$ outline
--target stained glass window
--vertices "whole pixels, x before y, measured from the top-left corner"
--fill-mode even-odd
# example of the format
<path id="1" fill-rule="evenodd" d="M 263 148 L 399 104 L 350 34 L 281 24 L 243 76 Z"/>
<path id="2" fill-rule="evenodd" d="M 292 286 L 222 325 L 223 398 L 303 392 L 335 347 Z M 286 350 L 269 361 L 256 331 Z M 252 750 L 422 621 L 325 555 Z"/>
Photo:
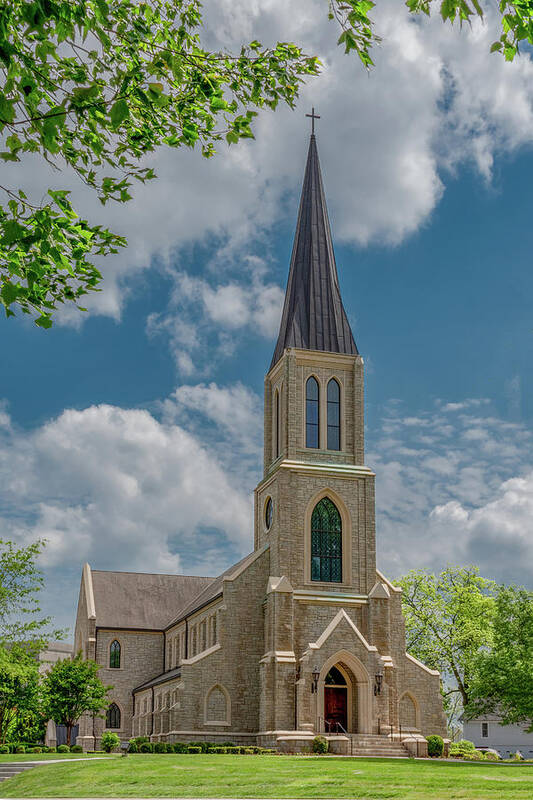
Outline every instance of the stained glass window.
<path id="1" fill-rule="evenodd" d="M 306 447 L 311 448 L 319 448 L 319 386 L 317 380 L 312 376 L 307 380 L 306 387 Z"/>
<path id="2" fill-rule="evenodd" d="M 109 668 L 120 668 L 121 652 L 121 647 L 120 643 L 115 639 L 110 645 L 110 649 Z"/>
<path id="3" fill-rule="evenodd" d="M 337 667 L 332 667 L 328 673 L 325 679 L 325 685 L 331 685 L 342 686 L 346 685 L 346 679 Z"/>
<path id="4" fill-rule="evenodd" d="M 119 708 L 115 703 L 111 703 L 106 713 L 106 727 L 112 729 L 120 729 L 121 725 L 121 713 Z"/>
<path id="5" fill-rule="evenodd" d="M 269 498 L 266 505 L 265 510 L 265 524 L 268 531 L 272 525 L 273 515 L 273 503 L 271 498 Z"/>
<path id="6" fill-rule="evenodd" d="M 327 389 L 327 449 L 332 450 L 340 450 L 340 388 L 338 383 L 335 379 L 331 379 L 328 384 Z"/>
<path id="7" fill-rule="evenodd" d="M 324 497 L 314 508 L 311 519 L 311 579 L 315 581 L 336 582 L 342 582 L 342 526 L 340 514 L 334 503 L 328 497 Z"/>

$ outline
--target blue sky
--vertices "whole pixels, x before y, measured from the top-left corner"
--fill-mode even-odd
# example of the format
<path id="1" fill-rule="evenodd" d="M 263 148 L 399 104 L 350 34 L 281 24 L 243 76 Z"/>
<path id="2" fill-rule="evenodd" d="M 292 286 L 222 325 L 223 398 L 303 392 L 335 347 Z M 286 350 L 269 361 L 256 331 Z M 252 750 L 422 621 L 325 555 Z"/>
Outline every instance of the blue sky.
<path id="1" fill-rule="evenodd" d="M 299 35 L 321 54 L 327 68 L 313 87 L 307 87 L 296 111 L 260 117 L 256 140 L 203 165 L 193 153 L 158 155 L 160 182 L 140 191 L 128 208 L 111 211 L 113 225 L 130 236 L 129 252 L 108 264 L 103 291 L 84 316 L 64 314 L 51 331 L 40 331 L 26 319 L 2 320 L 0 435 L 0 535 L 25 543 L 40 534 L 50 540 L 42 562 L 48 581 L 43 605 L 63 624 L 71 625 L 82 563 L 88 559 L 95 568 L 216 574 L 253 547 L 250 493 L 261 474 L 262 379 L 270 361 L 288 267 L 308 139 L 306 112 L 312 101 L 323 116 L 316 129 L 344 302 L 366 367 L 367 463 L 377 471 L 378 547 L 381 567 L 394 577 L 412 566 L 439 569 L 450 563 L 478 563 L 486 576 L 532 584 L 533 528 L 533 370 L 533 240 L 531 182 L 533 171 L 533 65 L 526 55 L 518 65 L 501 64 L 486 52 L 491 33 L 487 26 L 464 36 L 434 23 L 414 27 L 390 1 L 377 19 L 388 34 L 370 78 L 337 53 L 331 31 L 315 34 L 318 3 L 307 4 Z M 242 4 L 242 30 L 229 24 L 232 3 L 206 6 L 220 37 L 246 38 L 257 28 L 264 40 L 284 24 L 282 3 L 263 13 Z M 448 96 L 444 70 L 452 70 L 454 93 Z"/>

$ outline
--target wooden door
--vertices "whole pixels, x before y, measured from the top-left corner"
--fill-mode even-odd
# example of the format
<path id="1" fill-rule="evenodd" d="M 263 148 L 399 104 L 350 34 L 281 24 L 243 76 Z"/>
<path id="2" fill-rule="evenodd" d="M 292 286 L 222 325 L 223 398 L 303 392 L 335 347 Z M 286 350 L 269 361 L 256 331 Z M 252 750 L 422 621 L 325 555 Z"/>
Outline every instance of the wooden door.
<path id="1" fill-rule="evenodd" d="M 329 728 L 334 733 L 337 729 L 337 722 L 345 730 L 347 730 L 347 687 L 332 687 L 326 686 L 324 690 L 325 692 L 324 715 L 326 723 L 326 732 Z"/>

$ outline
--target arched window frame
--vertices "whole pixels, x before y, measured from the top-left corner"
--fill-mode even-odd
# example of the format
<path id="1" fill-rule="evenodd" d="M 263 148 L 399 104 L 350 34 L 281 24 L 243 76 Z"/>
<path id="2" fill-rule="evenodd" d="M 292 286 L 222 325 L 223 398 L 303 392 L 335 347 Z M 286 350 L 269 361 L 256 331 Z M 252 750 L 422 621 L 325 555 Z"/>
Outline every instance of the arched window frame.
<path id="1" fill-rule="evenodd" d="M 342 392 L 340 382 L 333 376 L 328 382 L 326 390 L 326 433 L 327 437 L 326 446 L 328 450 L 338 451 L 342 450 L 342 429 L 341 422 Z M 330 387 L 337 390 L 337 399 L 330 399 Z"/>
<path id="2" fill-rule="evenodd" d="M 280 454 L 280 390 L 276 388 L 274 398 L 274 461 L 278 458 Z"/>
<path id="3" fill-rule="evenodd" d="M 231 699 L 228 691 L 225 686 L 220 683 L 216 683 L 210 687 L 205 696 L 204 703 L 204 724 L 211 726 L 231 726 Z M 208 719 L 208 704 L 210 695 L 215 690 L 220 690 L 224 695 L 226 699 L 226 720 L 217 720 L 213 721 Z"/>
<path id="4" fill-rule="evenodd" d="M 109 669 L 120 669 L 122 660 L 122 647 L 120 641 L 117 639 L 113 639 L 109 646 Z"/>
<path id="5" fill-rule="evenodd" d="M 308 449 L 320 449 L 321 424 L 321 387 L 320 382 L 317 376 L 313 374 L 308 376 L 305 382 L 305 426 L 304 430 L 305 440 L 305 447 Z M 312 397 L 310 389 L 314 389 L 316 385 L 316 398 Z"/>
<path id="6" fill-rule="evenodd" d="M 306 508 L 304 518 L 304 570 L 305 582 L 311 587 L 315 589 L 320 586 L 320 582 L 311 580 L 311 523 L 312 513 L 318 502 L 324 497 L 328 497 L 335 505 L 341 516 L 342 528 L 342 566 L 343 584 L 352 586 L 353 582 L 352 569 L 352 526 L 351 517 L 343 498 L 334 490 L 330 487 L 326 487 L 314 495 L 309 501 Z M 324 587 L 331 586 L 331 583 L 323 582 Z M 336 587 L 342 585 L 335 583 Z"/>
<path id="7" fill-rule="evenodd" d="M 398 718 L 401 722 L 401 705 L 403 700 L 407 698 L 411 701 L 414 710 L 415 718 L 415 730 L 420 730 L 420 707 L 418 701 L 416 697 L 411 691 L 408 690 L 403 692 L 400 696 L 398 700 Z"/>
<path id="8" fill-rule="evenodd" d="M 330 497 L 325 496 L 315 505 L 311 517 L 311 578 L 312 582 L 335 583 L 343 583 L 342 527 L 342 517 L 337 507 Z"/>
<path id="9" fill-rule="evenodd" d="M 119 705 L 114 701 L 109 705 L 109 706 L 106 712 L 106 729 L 115 730 L 121 730 L 122 713 Z"/>

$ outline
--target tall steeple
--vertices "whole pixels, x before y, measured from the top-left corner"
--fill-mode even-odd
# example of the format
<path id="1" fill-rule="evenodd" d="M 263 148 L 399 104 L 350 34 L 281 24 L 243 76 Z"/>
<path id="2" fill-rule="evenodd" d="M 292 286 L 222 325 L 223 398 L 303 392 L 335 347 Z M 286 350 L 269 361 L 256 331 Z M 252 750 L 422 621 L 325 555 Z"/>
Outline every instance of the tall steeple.
<path id="1" fill-rule="evenodd" d="M 270 369 L 278 362 L 286 348 L 292 347 L 308 350 L 358 355 L 358 350 L 341 299 L 334 253 L 315 136 L 311 134 L 306 167 L 280 329 Z"/>

